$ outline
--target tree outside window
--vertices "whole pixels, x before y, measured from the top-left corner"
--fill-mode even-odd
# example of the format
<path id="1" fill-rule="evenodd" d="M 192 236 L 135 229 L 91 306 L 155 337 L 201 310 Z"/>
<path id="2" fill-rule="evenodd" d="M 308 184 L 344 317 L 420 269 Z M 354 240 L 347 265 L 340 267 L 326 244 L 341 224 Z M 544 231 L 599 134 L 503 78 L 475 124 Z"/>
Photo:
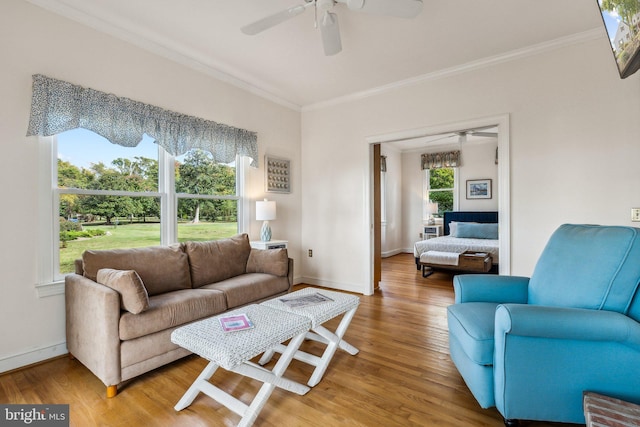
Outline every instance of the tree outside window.
<path id="1" fill-rule="evenodd" d="M 112 249 L 160 245 L 163 230 L 177 223 L 176 237 L 179 241 L 194 240 L 209 240 L 229 237 L 238 233 L 238 206 L 240 198 L 238 194 L 235 165 L 216 164 L 208 151 L 194 150 L 172 160 L 172 168 L 163 167 L 159 159 L 160 148 L 149 139 L 143 141 L 136 147 L 122 147 L 111 143 L 89 131 L 78 129 L 57 135 L 57 210 L 59 218 L 59 274 L 73 272 L 74 262 L 86 249 Z M 162 218 L 162 203 L 175 199 L 175 218 Z M 174 175 L 165 189 L 159 183 L 159 175 L 169 176 L 173 170 Z"/>
<path id="2" fill-rule="evenodd" d="M 427 201 L 430 201 L 438 203 L 438 213 L 433 215 L 436 217 L 442 217 L 445 211 L 454 211 L 455 175 L 455 168 L 439 168 L 437 169 L 427 169 L 427 180 L 428 184 L 427 189 Z"/>

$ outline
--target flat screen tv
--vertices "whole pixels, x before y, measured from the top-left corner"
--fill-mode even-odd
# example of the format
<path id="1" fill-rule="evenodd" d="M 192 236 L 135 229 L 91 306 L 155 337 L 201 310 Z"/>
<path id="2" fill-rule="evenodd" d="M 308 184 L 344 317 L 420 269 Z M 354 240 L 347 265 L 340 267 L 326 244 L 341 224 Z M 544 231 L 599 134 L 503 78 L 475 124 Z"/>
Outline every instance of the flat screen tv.
<path id="1" fill-rule="evenodd" d="M 608 36 L 621 78 L 625 78 L 636 72 L 640 67 L 640 0 L 597 0 Z"/>

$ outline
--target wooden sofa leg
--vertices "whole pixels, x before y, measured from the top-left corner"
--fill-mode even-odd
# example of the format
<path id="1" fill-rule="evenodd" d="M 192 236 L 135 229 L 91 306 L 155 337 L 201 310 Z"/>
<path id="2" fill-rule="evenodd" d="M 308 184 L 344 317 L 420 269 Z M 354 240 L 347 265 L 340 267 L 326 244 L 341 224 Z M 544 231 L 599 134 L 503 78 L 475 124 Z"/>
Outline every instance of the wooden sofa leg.
<path id="1" fill-rule="evenodd" d="M 111 386 L 107 386 L 107 390 L 106 394 L 107 398 L 112 398 L 116 396 L 117 394 L 117 385 L 109 385 Z"/>
<path id="2" fill-rule="evenodd" d="M 521 424 L 519 424 L 519 420 L 515 419 L 504 419 L 505 427 L 517 427 Z"/>

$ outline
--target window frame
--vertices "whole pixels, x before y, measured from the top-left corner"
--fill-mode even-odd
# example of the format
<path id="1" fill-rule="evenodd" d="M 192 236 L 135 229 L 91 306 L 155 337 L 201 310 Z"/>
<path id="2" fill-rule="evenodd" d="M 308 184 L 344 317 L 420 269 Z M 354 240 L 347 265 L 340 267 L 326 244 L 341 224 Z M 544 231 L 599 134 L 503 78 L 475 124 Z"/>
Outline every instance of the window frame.
<path id="1" fill-rule="evenodd" d="M 223 196 L 209 195 L 197 195 L 186 193 L 176 193 L 175 188 L 175 156 L 168 153 L 158 144 L 158 192 L 134 192 L 114 190 L 66 189 L 58 188 L 57 170 L 58 150 L 57 135 L 46 137 L 38 136 L 38 163 L 39 167 L 38 186 L 38 237 L 37 246 L 38 258 L 36 291 L 39 297 L 64 294 L 64 279 L 66 275 L 59 272 L 59 203 L 61 194 L 104 195 L 143 197 L 155 197 L 160 199 L 160 245 L 166 246 L 177 242 L 177 214 L 178 198 L 199 198 L 213 200 L 235 200 L 237 204 L 237 232 L 242 233 L 249 228 L 249 203 L 245 195 L 246 172 L 249 165 L 249 157 L 236 155 L 236 194 Z"/>
<path id="2" fill-rule="evenodd" d="M 431 192 L 444 191 L 453 191 L 453 210 L 455 211 L 459 209 L 459 167 L 452 167 L 446 169 L 453 169 L 454 178 L 453 180 L 454 184 L 453 188 L 430 190 L 430 177 L 431 169 L 424 169 L 423 182 L 423 191 L 424 199 L 422 205 L 423 213 L 422 217 L 426 220 L 429 215 L 427 211 L 427 203 L 431 200 L 430 195 Z"/>

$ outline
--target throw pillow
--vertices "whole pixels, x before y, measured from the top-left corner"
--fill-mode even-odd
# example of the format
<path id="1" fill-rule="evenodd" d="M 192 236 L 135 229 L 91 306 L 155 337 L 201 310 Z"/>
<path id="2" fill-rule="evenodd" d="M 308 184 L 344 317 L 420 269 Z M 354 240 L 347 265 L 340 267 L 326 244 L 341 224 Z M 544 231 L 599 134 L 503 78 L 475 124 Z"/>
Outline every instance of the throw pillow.
<path id="1" fill-rule="evenodd" d="M 498 239 L 498 223 L 466 223 L 462 222 L 458 223 L 455 237 L 462 238 L 489 239 Z"/>
<path id="2" fill-rule="evenodd" d="M 270 249 L 264 250 L 252 248 L 247 262 L 246 271 L 248 273 L 264 273 L 282 277 L 287 276 L 288 272 L 288 254 L 287 250 L 283 248 L 277 249 Z"/>
<path id="3" fill-rule="evenodd" d="M 120 270 L 105 268 L 97 271 L 97 282 L 115 290 L 121 294 L 121 307 L 126 310 L 134 314 L 138 314 L 149 308 L 149 299 L 147 291 L 137 272 L 133 270 Z"/>

